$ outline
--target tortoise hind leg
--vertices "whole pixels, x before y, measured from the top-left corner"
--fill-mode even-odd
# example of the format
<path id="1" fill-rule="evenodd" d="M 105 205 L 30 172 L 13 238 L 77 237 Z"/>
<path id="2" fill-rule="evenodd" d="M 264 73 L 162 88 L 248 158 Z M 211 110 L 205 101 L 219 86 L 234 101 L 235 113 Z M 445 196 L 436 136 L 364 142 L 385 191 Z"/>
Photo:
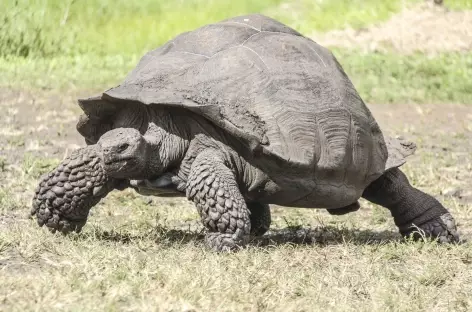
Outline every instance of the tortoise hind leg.
<path id="1" fill-rule="evenodd" d="M 449 243 L 460 241 L 457 231 L 454 218 L 442 204 L 437 200 L 431 196 L 411 186 L 405 174 L 399 168 L 395 168 L 388 171 L 368 186 L 363 193 L 363 197 L 373 203 L 380 205 L 389 209 L 400 232 L 404 236 L 408 236 L 413 233 L 413 238 L 417 239 L 421 238 L 418 229 L 424 232 L 426 237 L 438 238 L 438 242 Z"/>
<path id="2" fill-rule="evenodd" d="M 269 230 L 271 222 L 271 214 L 269 205 L 256 202 L 248 202 L 247 206 L 250 212 L 251 231 L 251 235 L 257 236 L 261 236 L 265 234 Z"/>

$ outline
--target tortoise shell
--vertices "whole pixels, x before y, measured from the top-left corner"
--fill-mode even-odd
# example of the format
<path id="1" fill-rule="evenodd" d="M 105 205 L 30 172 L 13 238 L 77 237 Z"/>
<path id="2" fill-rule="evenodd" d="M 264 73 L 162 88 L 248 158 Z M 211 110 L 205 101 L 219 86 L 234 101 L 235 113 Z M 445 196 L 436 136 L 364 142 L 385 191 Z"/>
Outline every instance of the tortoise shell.
<path id="1" fill-rule="evenodd" d="M 305 187 L 307 181 L 317 184 L 344 185 L 356 193 L 354 197 L 359 196 L 366 186 L 389 169 L 403 164 L 406 157 L 414 152 L 414 145 L 389 138 L 385 139 L 377 123 L 333 54 L 327 49 L 280 22 L 262 15 L 254 14 L 229 19 L 181 34 L 158 48 L 145 54 L 120 85 L 93 97 L 78 101 L 85 114 L 98 120 L 103 116 L 112 114 L 121 105 L 143 104 L 181 107 L 206 118 L 241 141 L 243 147 L 238 151 L 254 165 L 269 173 L 275 180 L 280 179 Z M 97 138 L 87 138 L 93 143 Z"/>

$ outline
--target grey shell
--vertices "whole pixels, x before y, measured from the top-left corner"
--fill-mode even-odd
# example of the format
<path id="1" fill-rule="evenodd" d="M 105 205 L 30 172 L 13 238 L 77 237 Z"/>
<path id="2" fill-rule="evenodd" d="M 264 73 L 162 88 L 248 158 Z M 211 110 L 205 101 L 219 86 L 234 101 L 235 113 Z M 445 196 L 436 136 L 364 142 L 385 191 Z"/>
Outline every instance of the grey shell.
<path id="1" fill-rule="evenodd" d="M 248 15 L 229 19 L 181 34 L 162 46 L 144 55 L 136 67 L 119 86 L 110 89 L 98 96 L 79 100 L 79 104 L 87 116 L 98 118 L 102 115 L 112 113 L 118 102 L 151 104 L 183 107 L 205 117 L 240 140 L 245 147 L 238 151 L 254 164 L 275 177 L 283 175 L 294 183 L 302 184 L 307 180 L 323 182 L 331 185 L 342 184 L 361 191 L 372 181 L 380 176 L 385 170 L 402 165 L 406 157 L 415 151 L 414 144 L 384 137 L 376 122 L 340 65 L 330 51 L 292 29 L 264 15 Z"/>

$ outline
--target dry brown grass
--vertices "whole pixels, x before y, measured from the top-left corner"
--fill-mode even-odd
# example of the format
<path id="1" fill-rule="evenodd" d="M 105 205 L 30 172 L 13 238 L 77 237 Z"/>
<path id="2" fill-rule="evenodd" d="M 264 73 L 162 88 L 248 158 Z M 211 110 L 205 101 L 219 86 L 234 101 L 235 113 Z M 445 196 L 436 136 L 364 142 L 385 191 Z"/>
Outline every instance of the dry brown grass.
<path id="1" fill-rule="evenodd" d="M 314 311 L 322 310 L 331 311 L 466 311 L 472 309 L 472 251 L 470 243 L 457 246 L 439 246 L 433 243 L 414 243 L 401 241 L 387 210 L 363 201 L 361 211 L 347 216 L 334 217 L 321 210 L 273 208 L 274 222 L 271 233 L 236 254 L 217 254 L 207 251 L 202 245 L 202 230 L 195 209 L 183 199 L 163 199 L 142 197 L 131 191 L 114 192 L 95 208 L 83 233 L 69 236 L 53 235 L 27 218 L 33 189 L 40 174 L 48 170 L 64 156 L 64 152 L 83 143 L 74 128 L 74 118 L 78 112 L 73 96 L 35 95 L 3 89 L 1 93 L 0 108 L 8 113 L 0 116 L 0 257 L 0 310 L 7 311 Z M 404 168 L 414 184 L 436 196 L 450 208 L 458 221 L 463 237 L 470 238 L 472 226 L 470 217 L 472 209 L 472 107 L 459 105 L 371 105 L 374 114 L 387 132 L 414 138 L 419 146 L 418 152 Z"/>
<path id="2" fill-rule="evenodd" d="M 431 54 L 442 52 L 470 52 L 472 48 L 472 10 L 455 11 L 442 6 L 437 6 L 430 1 L 406 8 L 400 13 L 395 15 L 388 21 L 360 29 L 347 28 L 340 30 L 334 30 L 324 33 L 316 33 L 311 35 L 314 40 L 325 46 L 349 48 L 358 48 L 365 51 L 392 51 L 408 54 L 416 52 Z"/>

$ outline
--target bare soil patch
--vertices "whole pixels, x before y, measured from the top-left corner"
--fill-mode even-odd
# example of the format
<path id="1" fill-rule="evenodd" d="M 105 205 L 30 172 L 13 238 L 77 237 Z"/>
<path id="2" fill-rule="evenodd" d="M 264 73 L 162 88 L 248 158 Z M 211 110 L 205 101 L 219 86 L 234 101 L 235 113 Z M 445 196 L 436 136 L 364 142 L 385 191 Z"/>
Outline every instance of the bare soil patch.
<path id="1" fill-rule="evenodd" d="M 470 52 L 472 48 L 472 11 L 453 11 L 444 6 L 434 5 L 431 1 L 406 9 L 395 15 L 389 21 L 361 29 L 354 29 L 350 28 L 330 31 L 326 33 L 314 33 L 310 37 L 322 45 L 331 47 L 358 48 L 365 51 L 385 51 L 392 50 L 406 54 L 417 52 L 432 54 L 440 52 Z"/>
<path id="2" fill-rule="evenodd" d="M 83 141 L 75 129 L 75 124 L 81 111 L 76 102 L 76 94 L 62 94 L 46 93 L 38 94 L 31 92 L 0 88 L 0 108 L 3 112 L 0 124 L 0 140 L 2 155 L 7 157 L 8 161 L 21 159 L 26 152 L 44 157 L 57 157 L 61 158 L 69 151 L 78 147 Z"/>

